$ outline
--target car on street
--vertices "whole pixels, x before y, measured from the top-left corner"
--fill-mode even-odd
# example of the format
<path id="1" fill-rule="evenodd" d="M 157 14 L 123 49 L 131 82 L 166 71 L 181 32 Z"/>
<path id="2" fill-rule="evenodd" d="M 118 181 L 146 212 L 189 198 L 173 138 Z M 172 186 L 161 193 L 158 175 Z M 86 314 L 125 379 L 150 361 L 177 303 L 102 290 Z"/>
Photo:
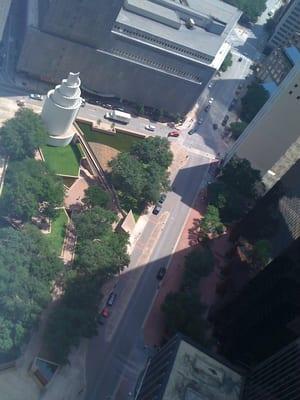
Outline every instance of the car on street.
<path id="1" fill-rule="evenodd" d="M 81 98 L 81 107 L 84 107 L 86 103 L 86 100 L 83 98 Z"/>
<path id="2" fill-rule="evenodd" d="M 120 106 L 115 106 L 117 107 L 113 107 L 113 109 L 118 111 L 125 112 L 125 109 L 124 108 Z"/>
<path id="3" fill-rule="evenodd" d="M 32 99 L 41 101 L 43 100 L 43 96 L 39 94 L 36 94 L 32 93 L 28 96 Z"/>
<path id="4" fill-rule="evenodd" d="M 153 131 L 151 132 L 155 131 L 156 127 L 154 125 L 148 124 L 149 125 L 145 125 L 145 129 L 149 131 Z"/>
<path id="5" fill-rule="evenodd" d="M 218 124 L 216 123 L 213 124 L 213 129 L 216 130 L 218 129 Z"/>
<path id="6" fill-rule="evenodd" d="M 231 103 L 229 107 L 229 111 L 233 110 L 237 102 L 237 99 L 234 98 Z"/>
<path id="7" fill-rule="evenodd" d="M 103 103 L 102 106 L 103 107 L 107 109 L 111 109 L 110 110 L 113 108 L 112 105 L 111 105 L 107 103 Z"/>
<path id="8" fill-rule="evenodd" d="M 238 62 L 241 62 L 243 58 L 241 57 L 239 57 L 238 60 Z"/>
<path id="9" fill-rule="evenodd" d="M 188 131 L 188 135 L 193 135 L 191 134 L 195 133 L 195 129 L 192 129 Z"/>
<path id="10" fill-rule="evenodd" d="M 112 292 L 111 292 L 106 303 L 107 305 L 111 307 L 111 305 L 112 307 L 116 299 L 117 295 L 116 293 Z"/>
<path id="11" fill-rule="evenodd" d="M 202 125 L 204 122 L 204 118 L 200 118 L 198 121 L 198 125 Z"/>
<path id="12" fill-rule="evenodd" d="M 100 315 L 104 317 L 104 318 L 108 318 L 110 314 L 110 312 L 108 308 L 106 307 L 105 306 L 102 310 Z"/>
<path id="13" fill-rule="evenodd" d="M 172 131 L 168 133 L 168 137 L 179 137 L 179 131 Z"/>
<path id="14" fill-rule="evenodd" d="M 161 209 L 162 208 L 160 204 L 157 204 L 154 208 L 152 212 L 154 215 L 158 215 Z"/>
<path id="15" fill-rule="evenodd" d="M 209 81 L 208 88 L 212 88 L 213 84 L 213 81 L 211 81 L 210 83 Z"/>
<path id="16" fill-rule="evenodd" d="M 208 112 L 211 106 L 211 104 L 207 104 L 207 105 L 204 110 L 206 112 Z"/>
<path id="17" fill-rule="evenodd" d="M 165 267 L 161 267 L 158 272 L 156 276 L 157 280 L 162 280 L 164 277 L 166 273 L 166 269 Z"/>
<path id="18" fill-rule="evenodd" d="M 166 194 L 164 193 L 163 192 L 160 196 L 159 200 L 158 201 L 159 204 L 163 204 L 166 198 Z"/>
<path id="19" fill-rule="evenodd" d="M 208 104 L 212 104 L 214 100 L 213 96 L 212 98 L 211 96 L 208 101 Z"/>
<path id="20" fill-rule="evenodd" d="M 227 115 L 226 114 L 222 122 L 222 126 L 225 126 L 227 123 L 229 119 L 229 116 Z"/>

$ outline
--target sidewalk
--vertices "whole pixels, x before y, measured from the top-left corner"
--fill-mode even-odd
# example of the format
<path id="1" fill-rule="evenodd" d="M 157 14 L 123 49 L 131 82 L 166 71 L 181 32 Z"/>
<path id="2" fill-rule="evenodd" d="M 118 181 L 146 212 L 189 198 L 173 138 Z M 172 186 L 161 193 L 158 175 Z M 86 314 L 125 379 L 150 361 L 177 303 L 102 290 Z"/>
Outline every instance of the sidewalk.
<path id="1" fill-rule="evenodd" d="M 168 293 L 178 291 L 180 287 L 184 268 L 184 257 L 190 252 L 193 247 L 198 245 L 196 235 L 193 234 L 192 229 L 194 227 L 195 221 L 201 219 L 205 211 L 206 205 L 205 201 L 203 198 L 203 193 L 201 193 L 196 200 L 193 208 L 191 209 L 184 226 L 172 258 L 168 267 L 167 273 L 160 286 L 156 297 L 154 300 L 152 307 L 144 325 L 144 339 L 146 344 L 152 346 L 161 344 L 161 340 L 163 336 L 165 327 L 164 322 L 164 316 L 160 308 L 165 298 Z"/>

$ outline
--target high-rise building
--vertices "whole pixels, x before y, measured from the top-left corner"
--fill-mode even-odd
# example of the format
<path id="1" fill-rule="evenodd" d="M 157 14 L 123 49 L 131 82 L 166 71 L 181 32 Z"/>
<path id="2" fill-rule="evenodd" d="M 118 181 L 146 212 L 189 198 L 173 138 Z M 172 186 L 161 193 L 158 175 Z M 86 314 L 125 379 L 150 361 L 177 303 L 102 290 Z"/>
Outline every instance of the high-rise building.
<path id="1" fill-rule="evenodd" d="M 136 387 L 135 400 L 236 400 L 298 400 L 300 396 L 300 340 L 295 341 L 269 357 L 252 369 L 242 369 L 234 367 L 218 356 L 209 353 L 185 337 L 178 335 L 172 339 L 153 357 L 149 361 L 142 378 Z"/>
<path id="2" fill-rule="evenodd" d="M 228 364 L 226 361 L 215 355 L 211 354 L 188 339 L 188 338 L 177 335 L 172 339 L 151 359 L 146 368 L 142 381 L 137 389 L 135 400 L 223 400 L 239 400 L 242 392 L 243 382 L 243 377 L 241 371 Z"/>
<path id="3" fill-rule="evenodd" d="M 242 400 L 298 400 L 300 397 L 300 341 L 299 339 L 279 351 L 250 371 L 245 380 L 245 388 Z"/>
<path id="4" fill-rule="evenodd" d="M 291 38 L 296 34 L 300 34 L 300 0 L 292 0 L 286 9 L 280 20 L 277 25 L 276 28 L 269 41 L 269 45 L 273 47 L 280 47 L 288 45 Z"/>
<path id="5" fill-rule="evenodd" d="M 300 336 L 300 238 L 290 245 L 288 249 L 270 263 L 252 279 L 237 293 L 233 294 L 229 300 L 220 300 L 212 315 L 212 319 L 214 323 L 215 335 L 219 343 L 221 353 L 233 362 L 243 365 L 254 365 L 271 355 Z"/>
<path id="6" fill-rule="evenodd" d="M 2 40 L 4 31 L 10 8 L 12 0 L 1 0 L 0 5 L 0 43 Z"/>
<path id="7" fill-rule="evenodd" d="M 80 87 L 80 82 L 79 73 L 74 73 L 70 72 L 67 79 L 63 79 L 61 83 L 55 87 L 55 89 L 49 91 L 46 97 L 42 110 L 41 117 L 46 126 L 49 133 L 48 144 L 61 147 L 70 143 L 74 135 L 74 132 L 72 126 L 82 102 Z"/>
<path id="8" fill-rule="evenodd" d="M 70 70 L 75 68 L 81 71 L 82 88 L 92 93 L 107 96 L 113 96 L 174 113 L 186 113 L 193 105 L 208 82 L 219 68 L 230 48 L 226 40 L 236 24 L 241 14 L 236 8 L 218 0 L 187 0 L 183 2 L 178 0 L 112 0 L 108 1 L 56 0 L 52 1 L 42 0 L 39 4 L 39 21 L 34 27 L 29 25 L 17 69 L 45 81 L 56 82 Z"/>
<path id="9" fill-rule="evenodd" d="M 244 158 L 250 161 L 252 167 L 260 171 L 266 190 L 270 190 L 299 158 L 300 142 L 299 119 L 300 93 L 300 52 L 296 49 L 290 55 L 293 67 L 262 108 L 250 123 L 239 138 L 228 152 L 225 158 L 225 163 L 229 161 L 232 156 L 236 155 L 241 158 Z"/>

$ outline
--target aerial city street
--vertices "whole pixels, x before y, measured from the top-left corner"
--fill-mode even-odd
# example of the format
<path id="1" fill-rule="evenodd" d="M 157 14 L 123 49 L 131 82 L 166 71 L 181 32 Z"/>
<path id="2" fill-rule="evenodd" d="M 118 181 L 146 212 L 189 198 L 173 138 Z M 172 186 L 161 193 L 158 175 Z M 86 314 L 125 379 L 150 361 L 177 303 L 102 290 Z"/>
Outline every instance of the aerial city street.
<path id="1" fill-rule="evenodd" d="M 299 122 L 300 80 L 300 0 L 91 0 L 84 2 L 80 0 L 1 0 L 0 8 L 0 400 L 7 400 L 234 400 L 290 400 L 300 398 L 300 303 L 300 143 Z"/>

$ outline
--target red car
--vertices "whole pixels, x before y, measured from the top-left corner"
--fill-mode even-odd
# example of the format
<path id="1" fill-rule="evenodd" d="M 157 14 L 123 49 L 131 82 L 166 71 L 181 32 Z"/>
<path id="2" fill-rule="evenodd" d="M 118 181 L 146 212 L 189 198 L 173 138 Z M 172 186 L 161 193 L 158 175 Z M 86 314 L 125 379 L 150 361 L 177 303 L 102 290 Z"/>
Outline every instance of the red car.
<path id="1" fill-rule="evenodd" d="M 168 137 L 178 137 L 179 135 L 179 131 L 172 131 L 168 133 Z"/>
<path id="2" fill-rule="evenodd" d="M 101 314 L 103 317 L 108 318 L 109 316 L 109 310 L 106 306 L 102 311 Z"/>

